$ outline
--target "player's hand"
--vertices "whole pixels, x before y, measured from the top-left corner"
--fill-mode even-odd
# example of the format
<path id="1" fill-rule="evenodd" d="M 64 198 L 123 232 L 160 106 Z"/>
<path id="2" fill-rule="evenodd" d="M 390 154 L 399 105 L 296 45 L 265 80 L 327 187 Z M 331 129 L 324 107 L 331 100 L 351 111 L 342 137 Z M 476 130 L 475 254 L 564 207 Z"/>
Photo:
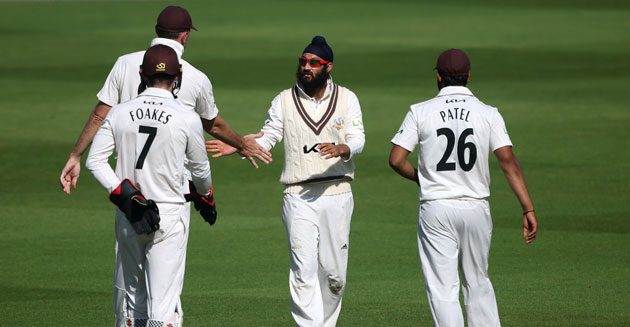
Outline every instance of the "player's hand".
<path id="1" fill-rule="evenodd" d="M 534 211 L 530 211 L 523 215 L 523 238 L 526 244 L 530 244 L 535 240 L 538 227 L 537 219 Z"/>
<path id="2" fill-rule="evenodd" d="M 237 149 L 219 140 L 210 140 L 205 142 L 206 151 L 209 153 L 214 153 L 211 158 L 217 158 L 223 156 L 227 156 L 237 152 Z"/>
<path id="3" fill-rule="evenodd" d="M 109 197 L 111 202 L 115 204 L 122 211 L 133 228 L 138 235 L 146 234 L 150 234 L 159 229 L 159 225 L 160 219 L 159 214 L 159 210 L 154 200 L 146 199 L 137 187 L 128 179 L 124 179 L 112 192 Z"/>
<path id="4" fill-rule="evenodd" d="M 195 209 L 199 212 L 203 219 L 211 225 L 212 225 L 216 222 L 217 216 L 216 205 L 214 197 L 213 187 L 211 185 L 208 195 L 205 196 L 198 193 L 196 188 L 193 182 L 189 180 L 189 187 L 190 193 L 185 195 L 186 201 L 192 201 Z"/>
<path id="5" fill-rule="evenodd" d="M 344 144 L 337 145 L 330 143 L 323 143 L 319 145 L 318 150 L 321 156 L 324 156 L 324 159 L 327 159 L 341 157 L 348 160 L 350 154 L 350 150 L 348 146 Z"/>
<path id="6" fill-rule="evenodd" d="M 248 159 L 255 168 L 259 168 L 254 158 L 257 158 L 264 163 L 268 164 L 272 161 L 272 157 L 271 153 L 258 144 L 255 139 L 261 137 L 265 134 L 262 131 L 255 134 L 251 134 L 243 136 L 243 146 L 241 152 L 240 150 L 241 155 Z"/>
<path id="7" fill-rule="evenodd" d="M 80 173 L 81 163 L 81 157 L 71 154 L 66 164 L 62 170 L 60 177 L 60 184 L 62 191 L 69 195 L 71 194 L 71 187 L 76 190 L 77 181 L 79 177 Z"/>
<path id="8" fill-rule="evenodd" d="M 243 157 L 248 159 L 255 168 L 259 168 L 254 156 L 262 161 L 266 164 L 269 164 L 272 160 L 271 153 L 265 150 L 254 140 L 263 136 L 263 131 L 255 134 L 250 134 L 243 137 L 244 147 L 243 145 L 244 150 L 240 152 Z M 205 143 L 207 153 L 213 153 L 212 158 L 217 158 L 223 156 L 227 156 L 237 152 L 239 150 L 219 140 L 210 140 Z M 258 155 L 247 155 L 247 153 L 252 153 L 252 151 L 246 148 L 255 148 L 254 152 Z"/>

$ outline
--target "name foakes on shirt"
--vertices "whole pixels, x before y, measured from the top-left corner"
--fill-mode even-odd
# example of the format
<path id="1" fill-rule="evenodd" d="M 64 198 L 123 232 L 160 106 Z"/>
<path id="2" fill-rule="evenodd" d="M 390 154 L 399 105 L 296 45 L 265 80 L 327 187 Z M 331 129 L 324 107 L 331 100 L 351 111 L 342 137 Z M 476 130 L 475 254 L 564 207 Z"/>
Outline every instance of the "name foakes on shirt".
<path id="1" fill-rule="evenodd" d="M 164 110 L 157 108 L 136 108 L 138 109 L 133 109 L 128 112 L 132 121 L 141 120 L 152 120 L 157 121 L 163 124 L 167 124 L 172 116 L 171 114 L 167 114 Z M 162 105 L 162 103 L 158 103 L 150 101 L 144 101 L 144 104 L 155 105 Z"/>

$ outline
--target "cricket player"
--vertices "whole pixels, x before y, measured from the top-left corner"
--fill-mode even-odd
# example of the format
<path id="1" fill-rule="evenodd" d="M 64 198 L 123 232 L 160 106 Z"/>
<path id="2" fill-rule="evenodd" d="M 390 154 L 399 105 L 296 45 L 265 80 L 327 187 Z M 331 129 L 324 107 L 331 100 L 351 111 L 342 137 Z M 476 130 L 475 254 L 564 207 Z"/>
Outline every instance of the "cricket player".
<path id="1" fill-rule="evenodd" d="M 110 199 L 120 208 L 116 210 L 116 238 L 118 246 L 117 256 L 122 264 L 122 277 L 125 287 L 124 318 L 116 321 L 116 326 L 181 326 L 183 317 L 180 300 L 183 283 L 187 240 L 189 225 L 189 216 L 181 180 L 184 173 L 184 159 L 187 159 L 194 186 L 199 192 L 196 197 L 212 203 L 210 166 L 205 150 L 202 125 L 198 115 L 174 99 L 181 73 L 181 67 L 176 52 L 168 46 L 157 45 L 148 49 L 144 54 L 141 69 L 142 78 L 148 87 L 135 99 L 113 107 L 95 136 L 86 163 L 87 168 L 110 194 Z M 109 166 L 108 159 L 115 150 L 117 154 L 116 172 Z"/>
<path id="2" fill-rule="evenodd" d="M 352 91 L 333 82 L 330 76 L 333 66 L 333 52 L 323 36 L 316 36 L 304 50 L 298 61 L 296 85 L 283 91 L 273 100 L 264 125 L 256 140 L 267 150 L 284 139 L 285 160 L 280 182 L 284 184 L 282 216 L 289 242 L 290 262 L 289 284 L 292 316 L 298 326 L 335 326 L 341 309 L 342 297 L 345 291 L 351 217 L 354 205 L 350 182 L 354 179 L 354 166 L 352 158 L 363 150 L 365 140 L 360 103 Z M 209 141 L 208 152 L 218 152 L 215 156 L 228 155 L 237 149 L 226 147 L 221 141 Z"/>
<path id="3" fill-rule="evenodd" d="M 197 112 L 206 131 L 213 136 L 235 147 L 257 168 L 255 157 L 267 164 L 271 161 L 270 153 L 261 148 L 252 138 L 244 138 L 231 129 L 227 122 L 219 115 L 213 94 L 211 82 L 205 74 L 181 58 L 190 35 L 191 30 L 196 30 L 192 23 L 192 19 L 187 9 L 177 6 L 168 6 L 159 13 L 155 29 L 157 36 L 151 42 L 151 46 L 159 44 L 169 46 L 175 50 L 182 64 L 184 72 L 180 85 L 179 91 L 176 95 L 178 100 L 186 107 Z M 113 105 L 131 100 L 136 97 L 143 87 L 138 72 L 138 68 L 142 61 L 144 51 L 139 51 L 119 57 L 110 72 L 102 88 L 97 95 L 99 101 L 90 115 L 61 173 L 60 184 L 63 191 L 68 194 L 76 187 L 80 172 L 80 163 L 82 155 L 90 144 L 98 128 Z"/>
<path id="4" fill-rule="evenodd" d="M 523 237 L 527 245 L 535 240 L 537 229 L 537 221 L 532 201 L 529 194 L 502 117 L 496 108 L 486 105 L 474 96 L 466 86 L 470 76 L 470 60 L 462 50 L 450 49 L 441 53 L 437 60 L 437 80 L 439 91 L 437 97 L 424 102 L 412 105 L 399 130 L 393 138 L 389 164 L 401 176 L 419 184 L 420 207 L 418 225 L 418 238 L 419 254 L 431 311 L 436 326 L 464 326 L 464 320 L 459 301 L 460 273 L 468 326 L 500 326 L 500 322 L 493 288 L 488 275 L 488 258 L 491 240 L 492 224 L 488 202 L 490 178 L 488 159 L 490 151 L 495 154 L 504 173 L 522 208 Z M 418 146 L 418 169 L 414 168 L 406 157 Z"/>
<path id="5" fill-rule="evenodd" d="M 195 29 L 189 12 L 184 8 L 176 6 L 167 6 L 158 15 L 155 30 L 157 37 L 151 41 L 151 46 L 158 45 L 164 45 L 173 49 L 177 54 L 184 71 L 176 92 L 177 100 L 185 107 L 197 113 L 205 130 L 213 136 L 223 140 L 234 146 L 257 167 L 254 156 L 265 163 L 269 163 L 271 159 L 271 154 L 260 146 L 251 138 L 244 138 L 234 132 L 220 116 L 213 95 L 211 82 L 205 74 L 181 58 L 188 41 L 191 30 Z M 71 188 L 75 189 L 80 173 L 81 157 L 92 141 L 96 132 L 113 105 L 134 99 L 145 86 L 138 73 L 145 50 L 120 56 L 109 74 L 102 88 L 97 95 L 99 101 L 85 125 L 61 173 L 60 182 L 63 191 L 70 195 Z M 115 281 L 114 292 L 115 296 L 114 311 L 118 321 L 122 315 L 124 308 L 125 291 L 126 287 L 118 276 L 122 274 L 122 268 L 119 258 L 115 264 Z M 180 178 L 182 183 L 187 189 L 189 178 L 187 173 Z"/>

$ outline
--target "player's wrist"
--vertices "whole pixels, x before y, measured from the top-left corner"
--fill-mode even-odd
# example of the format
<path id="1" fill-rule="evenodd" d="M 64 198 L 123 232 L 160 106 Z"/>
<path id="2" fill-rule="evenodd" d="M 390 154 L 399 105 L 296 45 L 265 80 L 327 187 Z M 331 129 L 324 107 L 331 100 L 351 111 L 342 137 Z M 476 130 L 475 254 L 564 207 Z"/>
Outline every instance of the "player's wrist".
<path id="1" fill-rule="evenodd" d="M 336 146 L 338 150 L 341 157 L 346 158 L 346 159 L 350 157 L 351 151 L 348 145 L 344 144 L 340 144 Z"/>
<path id="2" fill-rule="evenodd" d="M 69 159 L 80 160 L 82 156 L 82 153 L 77 153 L 79 152 L 72 151 L 69 156 Z"/>
<path id="3" fill-rule="evenodd" d="M 533 209 L 523 210 L 523 215 L 525 215 L 532 212 L 534 212 L 536 211 L 532 208 Z"/>

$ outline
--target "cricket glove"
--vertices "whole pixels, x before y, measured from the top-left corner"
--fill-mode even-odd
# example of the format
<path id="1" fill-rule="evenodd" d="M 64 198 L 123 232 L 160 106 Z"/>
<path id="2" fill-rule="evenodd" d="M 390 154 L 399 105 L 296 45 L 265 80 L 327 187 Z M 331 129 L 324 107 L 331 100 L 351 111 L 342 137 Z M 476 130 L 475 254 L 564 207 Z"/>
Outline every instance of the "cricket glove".
<path id="1" fill-rule="evenodd" d="M 215 202 L 213 195 L 213 188 L 211 185 L 208 196 L 204 196 L 198 193 L 192 181 L 189 181 L 190 194 L 186 194 L 185 197 L 186 201 L 192 201 L 196 210 L 198 211 L 205 221 L 212 225 L 214 224 L 217 218 L 217 214 Z"/>
<path id="2" fill-rule="evenodd" d="M 138 235 L 145 234 L 150 234 L 159 229 L 159 224 L 160 220 L 158 207 L 153 200 L 147 200 L 136 186 L 128 179 L 124 179 L 121 183 L 110 195 L 110 201 L 114 203 L 125 215 Z"/>

